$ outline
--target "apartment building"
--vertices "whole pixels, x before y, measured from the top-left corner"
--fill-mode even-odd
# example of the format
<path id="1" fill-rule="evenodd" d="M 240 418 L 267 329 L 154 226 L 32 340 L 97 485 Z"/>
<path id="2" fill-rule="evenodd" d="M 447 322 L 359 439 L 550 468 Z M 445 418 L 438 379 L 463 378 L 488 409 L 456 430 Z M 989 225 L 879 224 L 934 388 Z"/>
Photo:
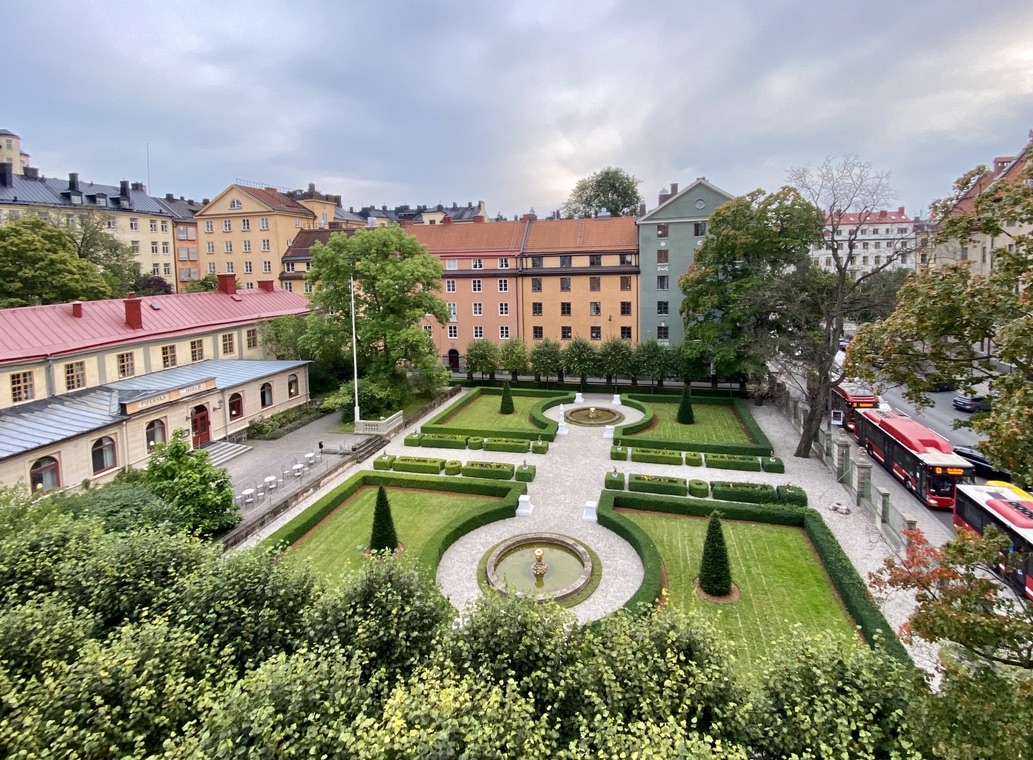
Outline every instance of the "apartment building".
<path id="1" fill-rule="evenodd" d="M 902 206 L 895 210 L 869 210 L 861 212 L 841 212 L 827 218 L 824 232 L 825 240 L 822 245 L 812 247 L 810 252 L 813 264 L 826 271 L 837 270 L 835 252 L 846 259 L 846 267 L 856 278 L 880 269 L 913 269 L 915 265 L 916 234 L 914 221 L 905 212 Z"/>
<path id="2" fill-rule="evenodd" d="M 162 198 L 156 199 L 160 205 L 168 211 L 172 220 L 174 244 L 174 286 L 177 291 L 183 291 L 191 281 L 200 279 L 203 275 L 199 258 L 198 227 L 195 215 L 204 205 L 191 199 L 175 198 L 171 193 Z M 151 271 L 154 275 L 160 273 Z"/>
<path id="3" fill-rule="evenodd" d="M 366 226 L 379 227 L 405 223 L 430 225 L 443 224 L 447 218 L 450 223 L 461 223 L 484 222 L 489 220 L 485 202 L 481 200 L 476 203 L 468 202 L 464 207 L 454 202 L 450 206 L 443 204 L 410 206 L 406 204 L 390 208 L 383 204 L 380 208 L 373 206 L 361 207 L 357 213 L 352 209 L 348 210 L 362 218 Z"/>
<path id="4" fill-rule="evenodd" d="M 14 172 L 20 174 L 24 173 L 24 169 L 29 166 L 30 158 L 29 154 L 21 150 L 20 137 L 9 130 L 4 129 L 0 129 L 0 163 L 10 164 Z"/>
<path id="5" fill-rule="evenodd" d="M 305 298 L 273 287 L 273 280 L 263 280 L 257 289 L 236 291 L 232 275 L 221 275 L 217 291 L 6 309 L 0 310 L 0 334 L 7 336 L 0 350 L 0 484 L 26 484 L 33 490 L 49 490 L 108 482 L 120 468 L 145 466 L 152 445 L 166 441 L 175 429 L 187 430 L 194 446 L 240 434 L 252 420 L 308 401 L 307 362 L 268 360 L 258 337 L 261 321 L 310 311 Z"/>

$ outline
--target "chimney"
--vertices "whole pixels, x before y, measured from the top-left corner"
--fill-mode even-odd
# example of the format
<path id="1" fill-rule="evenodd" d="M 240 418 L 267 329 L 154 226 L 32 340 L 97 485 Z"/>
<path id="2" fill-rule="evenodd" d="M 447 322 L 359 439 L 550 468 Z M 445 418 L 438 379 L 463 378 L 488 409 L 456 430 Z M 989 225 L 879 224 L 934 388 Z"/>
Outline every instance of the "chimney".
<path id="1" fill-rule="evenodd" d="M 266 292 L 273 292 L 274 288 L 274 282 L 271 280 L 258 280 L 258 290 Z"/>
<path id="2" fill-rule="evenodd" d="M 208 198 L 203 198 L 202 201 L 202 205 L 206 206 L 210 204 L 210 199 Z"/>
<path id="3" fill-rule="evenodd" d="M 72 308 L 72 316 L 75 318 L 83 318 L 83 303 L 80 301 L 76 301 L 71 304 Z"/>
<path id="4" fill-rule="evenodd" d="M 32 167 L 26 166 L 23 170 L 23 176 L 27 179 L 39 179 L 39 171 L 38 167 Z"/>
<path id="5" fill-rule="evenodd" d="M 315 184 L 313 183 L 309 183 L 308 186 L 308 190 L 311 194 L 315 192 Z"/>
<path id="6" fill-rule="evenodd" d="M 399 224 L 402 229 L 407 229 L 413 226 L 413 221 L 410 219 L 399 219 Z"/>
<path id="7" fill-rule="evenodd" d="M 13 184 L 13 164 L 4 162 L 0 164 L 0 186 L 7 187 L 11 187 Z"/>
<path id="8" fill-rule="evenodd" d="M 131 185 L 131 189 L 135 191 L 146 192 L 146 187 L 144 183 L 140 182 L 132 182 Z"/>
<path id="9" fill-rule="evenodd" d="M 646 213 L 646 206 L 645 202 L 641 202 L 639 205 L 639 215 L 640 217 L 645 215 Z"/>
<path id="10" fill-rule="evenodd" d="M 236 289 L 235 274 L 231 273 L 220 273 L 217 275 L 218 281 L 217 291 L 229 295 L 235 295 L 237 291 Z"/>
<path id="11" fill-rule="evenodd" d="M 80 188 L 79 187 L 79 177 L 78 173 L 73 172 L 69 174 L 68 189 L 74 192 L 78 192 Z"/>
<path id="12" fill-rule="evenodd" d="M 482 223 L 486 220 L 485 219 L 482 215 L 478 215 L 473 217 L 472 221 L 475 223 Z"/>
<path id="13" fill-rule="evenodd" d="M 168 201 L 174 201 L 175 197 L 173 193 L 166 193 L 165 198 Z"/>
<path id="14" fill-rule="evenodd" d="M 124 299 L 125 311 L 125 322 L 127 326 L 133 329 L 142 329 L 142 299 L 137 297 L 131 292 L 128 297 Z"/>
<path id="15" fill-rule="evenodd" d="M 450 216 L 445 215 L 447 216 L 444 216 L 441 223 L 447 225 L 451 225 L 453 222 L 453 218 Z"/>
<path id="16" fill-rule="evenodd" d="M 898 209 L 898 213 L 902 216 L 906 215 L 905 214 L 905 207 L 901 205 Z"/>
<path id="17" fill-rule="evenodd" d="M 658 205 L 663 205 L 666 201 L 670 199 L 671 195 L 667 190 L 661 190 L 658 196 Z"/>
<path id="18" fill-rule="evenodd" d="M 520 221 L 537 221 L 537 216 L 533 213 L 525 213 Z"/>
<path id="19" fill-rule="evenodd" d="M 679 186 L 678 183 L 671 183 L 670 186 L 670 195 L 673 196 L 677 194 Z"/>
<path id="20" fill-rule="evenodd" d="M 128 180 L 120 180 L 120 197 L 129 197 L 130 191 L 130 184 Z"/>

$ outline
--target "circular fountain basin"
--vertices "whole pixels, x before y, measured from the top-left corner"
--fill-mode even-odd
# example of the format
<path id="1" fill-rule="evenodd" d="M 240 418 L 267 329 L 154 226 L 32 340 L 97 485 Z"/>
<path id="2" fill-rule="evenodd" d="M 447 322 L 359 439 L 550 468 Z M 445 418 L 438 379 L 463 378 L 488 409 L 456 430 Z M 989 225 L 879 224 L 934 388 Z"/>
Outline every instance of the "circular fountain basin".
<path id="1" fill-rule="evenodd" d="M 556 534 L 540 533 L 517 536 L 501 543 L 489 556 L 487 564 L 487 577 L 490 584 L 500 592 L 542 601 L 549 599 L 560 601 L 577 593 L 592 579 L 592 561 L 590 555 L 579 543 L 567 537 Z M 541 548 L 544 552 L 543 560 L 548 566 L 547 572 L 540 579 L 531 572 L 535 560 L 535 550 Z"/>
<path id="2" fill-rule="evenodd" d="M 617 411 L 606 407 L 580 407 L 564 412 L 564 417 L 568 423 L 584 426 L 603 426 L 616 424 L 624 419 L 624 415 Z"/>

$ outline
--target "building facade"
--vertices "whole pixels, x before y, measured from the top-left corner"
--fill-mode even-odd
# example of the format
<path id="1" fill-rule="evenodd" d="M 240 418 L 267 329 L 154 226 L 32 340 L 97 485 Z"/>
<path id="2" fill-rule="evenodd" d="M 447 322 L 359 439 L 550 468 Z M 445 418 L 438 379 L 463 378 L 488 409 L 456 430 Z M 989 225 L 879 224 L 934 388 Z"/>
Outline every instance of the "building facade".
<path id="1" fill-rule="evenodd" d="M 841 258 L 846 257 L 846 268 L 856 278 L 877 270 L 888 269 L 915 268 L 916 234 L 914 221 L 905 213 L 905 209 L 902 205 L 895 210 L 882 209 L 859 212 L 843 212 L 827 218 L 824 232 L 825 240 L 823 246 L 816 246 L 811 249 L 811 257 L 814 265 L 826 271 L 837 271 L 836 252 Z"/>
<path id="2" fill-rule="evenodd" d="M 204 205 L 182 197 L 176 198 L 171 194 L 167 194 L 163 199 L 157 199 L 160 205 L 168 211 L 172 219 L 174 247 L 175 290 L 182 291 L 193 281 L 200 279 L 203 275 L 199 255 L 198 229 L 195 215 Z"/>
<path id="3" fill-rule="evenodd" d="M 0 129 L 0 163 L 10 164 L 14 172 L 19 174 L 23 174 L 25 168 L 29 166 L 30 155 L 21 150 L 20 137 L 9 130 L 4 129 Z"/>

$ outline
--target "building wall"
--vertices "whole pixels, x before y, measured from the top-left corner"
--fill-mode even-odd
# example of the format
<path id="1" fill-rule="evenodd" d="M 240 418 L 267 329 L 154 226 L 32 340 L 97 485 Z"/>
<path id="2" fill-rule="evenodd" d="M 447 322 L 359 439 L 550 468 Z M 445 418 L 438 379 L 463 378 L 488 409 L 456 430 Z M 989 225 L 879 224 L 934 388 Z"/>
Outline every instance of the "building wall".
<path id="1" fill-rule="evenodd" d="M 174 224 L 175 252 L 175 267 L 176 271 L 174 287 L 179 291 L 184 291 L 190 282 L 201 278 L 207 273 L 206 269 L 202 264 L 198 234 L 198 226 L 196 221 L 175 220 Z"/>
<path id="2" fill-rule="evenodd" d="M 440 356 L 446 356 L 453 349 L 463 356 L 469 343 L 476 339 L 485 339 L 500 343 L 520 336 L 520 324 L 518 311 L 519 281 L 516 270 L 518 258 L 514 255 L 479 253 L 445 255 L 441 257 L 444 270 L 442 291 L 437 295 L 454 308 L 454 316 L 443 326 L 429 320 L 424 320 L 424 329 L 429 327 Z M 499 268 L 499 258 L 505 260 L 509 268 Z M 500 283 L 504 283 L 505 290 L 501 289 Z M 454 285 L 455 291 L 448 292 Z"/>

